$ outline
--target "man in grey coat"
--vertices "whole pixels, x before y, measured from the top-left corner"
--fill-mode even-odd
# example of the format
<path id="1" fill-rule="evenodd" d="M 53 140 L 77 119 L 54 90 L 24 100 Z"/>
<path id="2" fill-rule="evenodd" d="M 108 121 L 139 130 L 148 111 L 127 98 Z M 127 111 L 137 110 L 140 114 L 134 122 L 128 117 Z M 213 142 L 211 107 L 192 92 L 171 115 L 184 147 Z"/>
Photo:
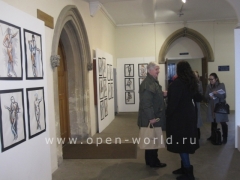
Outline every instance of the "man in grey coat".
<path id="1" fill-rule="evenodd" d="M 149 123 L 154 125 L 154 127 L 162 127 L 163 131 L 165 128 L 166 121 L 165 118 L 165 111 L 164 96 L 167 96 L 167 92 L 162 92 L 162 88 L 157 79 L 159 73 L 159 69 L 160 69 L 158 64 L 154 62 L 150 62 L 147 67 L 147 72 L 148 70 L 147 76 L 141 84 L 139 90 L 140 101 L 139 105 L 138 124 L 139 127 L 146 127 L 150 124 Z M 146 165 L 148 165 L 151 167 L 157 167 L 161 168 L 166 166 L 166 164 L 165 163 L 161 163 L 159 159 L 158 158 L 158 149 L 152 149 L 150 150 L 145 150 L 145 157 Z M 157 118 L 161 118 L 158 122 Z"/>

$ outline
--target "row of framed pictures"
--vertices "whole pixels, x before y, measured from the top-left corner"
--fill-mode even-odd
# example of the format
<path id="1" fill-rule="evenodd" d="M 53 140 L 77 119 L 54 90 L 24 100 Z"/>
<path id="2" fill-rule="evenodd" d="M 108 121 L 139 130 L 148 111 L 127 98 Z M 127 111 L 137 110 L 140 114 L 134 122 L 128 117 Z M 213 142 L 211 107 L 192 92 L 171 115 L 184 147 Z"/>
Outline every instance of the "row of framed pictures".
<path id="1" fill-rule="evenodd" d="M 134 78 L 125 78 L 125 89 L 126 91 L 130 91 L 135 90 L 134 82 Z M 140 85 L 145 78 L 144 77 L 140 77 L 142 78 L 139 78 L 139 87 Z"/>
<path id="2" fill-rule="evenodd" d="M 104 58 L 98 58 L 99 73 L 99 77 L 107 78 L 108 81 L 112 81 L 113 79 L 113 66 L 110 64 L 106 64 L 106 59 Z"/>
<path id="3" fill-rule="evenodd" d="M 1 141 L 1 146 L 2 152 L 7 150 L 25 141 L 26 141 L 25 114 L 24 98 L 24 94 L 23 89 L 13 89 L 11 90 L 0 90 L 0 119 Z M 29 140 L 30 139 L 46 131 L 46 119 L 45 108 L 44 91 L 44 87 L 38 87 L 34 88 L 27 88 L 26 91 L 27 101 L 26 99 L 27 105 L 28 127 Z"/>
<path id="4" fill-rule="evenodd" d="M 101 120 L 103 120 L 107 115 L 108 117 L 108 99 L 107 98 L 101 101 L 100 102 L 100 108 Z"/>
<path id="5" fill-rule="evenodd" d="M 113 83 L 107 83 L 107 78 L 99 78 L 99 95 L 100 99 L 106 98 L 108 94 L 108 98 L 109 100 L 113 98 L 114 91 L 114 87 Z M 107 86 L 108 84 L 108 88 Z"/>
<path id="6" fill-rule="evenodd" d="M 13 24 L 0 20 L 0 28 L 2 32 L 0 35 L 0 58 L 1 56 L 0 63 L 0 80 L 23 80 L 23 67 L 22 54 L 23 54 L 21 37 L 22 37 L 21 31 L 21 27 L 19 27 Z M 25 63 L 25 72 L 27 80 L 38 79 L 43 79 L 43 74 L 44 74 L 43 70 L 42 55 L 42 39 L 41 35 L 35 32 L 23 28 L 24 43 Z"/>
<path id="7" fill-rule="evenodd" d="M 134 64 L 124 64 L 124 76 L 127 77 L 134 77 Z M 145 63 L 140 63 L 142 64 L 138 64 L 138 76 L 141 77 L 146 77 L 147 75 L 147 65 L 149 64 Z"/>

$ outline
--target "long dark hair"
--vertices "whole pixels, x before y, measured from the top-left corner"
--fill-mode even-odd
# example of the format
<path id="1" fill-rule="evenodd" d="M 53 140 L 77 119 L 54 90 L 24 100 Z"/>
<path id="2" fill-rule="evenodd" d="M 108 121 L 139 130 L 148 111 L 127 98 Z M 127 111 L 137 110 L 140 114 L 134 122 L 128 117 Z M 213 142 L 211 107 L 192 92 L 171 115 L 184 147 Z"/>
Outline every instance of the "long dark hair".
<path id="1" fill-rule="evenodd" d="M 179 79 L 185 83 L 188 87 L 190 91 L 190 92 L 195 93 L 196 93 L 198 89 L 197 80 L 195 75 L 190 65 L 187 61 L 181 60 L 183 61 L 179 61 L 177 65 L 177 74 Z"/>

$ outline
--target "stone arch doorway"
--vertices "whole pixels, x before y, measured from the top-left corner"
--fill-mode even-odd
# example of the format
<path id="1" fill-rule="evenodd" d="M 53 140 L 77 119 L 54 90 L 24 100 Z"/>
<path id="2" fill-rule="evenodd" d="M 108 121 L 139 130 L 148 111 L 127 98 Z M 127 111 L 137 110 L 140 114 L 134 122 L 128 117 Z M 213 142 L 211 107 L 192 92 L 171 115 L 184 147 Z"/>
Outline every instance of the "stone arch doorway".
<path id="1" fill-rule="evenodd" d="M 58 49 L 59 41 L 61 41 L 65 52 L 66 64 L 68 74 L 67 75 L 68 80 L 67 81 L 68 97 L 67 97 L 69 105 L 69 120 L 70 138 L 78 138 L 79 141 L 88 137 L 90 133 L 90 123 L 89 119 L 90 115 L 89 84 L 89 77 L 88 71 L 93 69 L 92 68 L 89 43 L 87 34 L 83 20 L 76 6 L 71 5 L 64 7 L 60 14 L 55 27 L 52 46 L 52 54 L 51 59 L 53 68 L 57 67 L 60 60 L 58 53 Z M 57 69 L 54 69 L 53 82 L 54 80 L 54 96 L 55 116 L 56 138 L 61 137 L 60 132 L 60 117 L 59 108 L 58 85 L 58 74 Z M 62 158 L 62 145 L 58 143 L 57 147 L 57 151 L 58 161 L 61 162 Z"/>
<path id="2" fill-rule="evenodd" d="M 192 29 L 185 27 L 178 30 L 173 33 L 166 39 L 161 48 L 159 54 L 158 62 L 161 64 L 165 64 L 165 58 L 168 51 L 173 42 L 182 37 L 186 37 L 192 40 L 197 43 L 197 44 L 201 49 L 203 53 L 204 57 L 202 59 L 202 81 L 204 92 L 208 83 L 208 62 L 214 62 L 214 55 L 211 46 L 207 40 L 203 35 L 196 31 Z"/>

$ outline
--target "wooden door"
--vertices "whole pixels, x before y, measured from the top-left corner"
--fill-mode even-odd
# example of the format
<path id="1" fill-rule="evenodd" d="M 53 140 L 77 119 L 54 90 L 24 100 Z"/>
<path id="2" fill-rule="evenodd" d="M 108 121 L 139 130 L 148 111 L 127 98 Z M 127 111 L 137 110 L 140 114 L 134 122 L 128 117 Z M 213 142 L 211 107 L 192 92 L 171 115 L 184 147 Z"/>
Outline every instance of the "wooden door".
<path id="1" fill-rule="evenodd" d="M 203 87 L 203 95 L 205 95 L 207 84 L 208 86 L 208 63 L 206 58 L 202 58 L 202 75 L 201 79 Z"/>
<path id="2" fill-rule="evenodd" d="M 68 90 L 67 75 L 67 71 L 65 55 L 63 47 L 61 42 L 59 42 L 58 49 L 58 54 L 59 54 L 61 59 L 60 61 L 60 65 L 58 68 L 58 84 L 59 102 L 59 106 L 60 124 L 60 128 L 61 138 L 65 138 L 65 143 L 67 143 L 69 139 L 70 134 L 69 125 L 69 115 L 68 96 Z"/>

